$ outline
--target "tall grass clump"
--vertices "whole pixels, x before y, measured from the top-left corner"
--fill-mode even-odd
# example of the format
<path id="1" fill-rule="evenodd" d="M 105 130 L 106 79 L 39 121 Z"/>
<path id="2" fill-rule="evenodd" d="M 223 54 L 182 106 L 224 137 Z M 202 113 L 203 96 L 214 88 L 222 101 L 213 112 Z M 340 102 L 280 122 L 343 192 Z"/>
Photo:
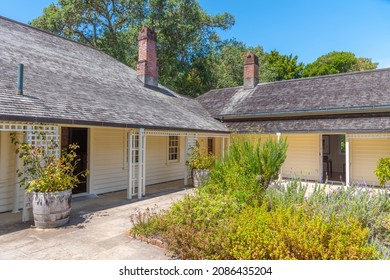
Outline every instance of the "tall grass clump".
<path id="1" fill-rule="evenodd" d="M 258 200 L 261 196 L 264 190 L 270 185 L 273 180 L 277 179 L 279 170 L 286 158 L 287 145 L 286 140 L 277 141 L 269 139 L 262 143 L 254 143 L 246 139 L 239 138 L 231 144 L 227 153 L 224 159 L 217 162 L 215 167 L 210 174 L 210 184 L 205 187 L 205 191 L 211 193 L 230 194 L 236 197 L 242 202 L 248 202 Z"/>

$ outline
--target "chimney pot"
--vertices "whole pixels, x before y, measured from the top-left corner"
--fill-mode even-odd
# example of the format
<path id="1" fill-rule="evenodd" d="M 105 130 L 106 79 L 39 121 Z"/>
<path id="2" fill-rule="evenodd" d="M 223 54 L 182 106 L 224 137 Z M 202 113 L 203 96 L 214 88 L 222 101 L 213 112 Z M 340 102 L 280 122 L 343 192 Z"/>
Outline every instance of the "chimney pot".
<path id="1" fill-rule="evenodd" d="M 156 33 L 152 30 L 145 26 L 141 30 L 138 37 L 138 55 L 137 74 L 137 78 L 145 85 L 157 87 L 158 85 L 158 78 L 157 55 L 157 38 Z"/>
<path id="2" fill-rule="evenodd" d="M 255 87 L 258 83 L 259 78 L 258 77 L 258 70 L 259 66 L 258 62 L 258 58 L 255 54 L 250 51 L 247 51 L 249 52 L 245 55 L 244 66 L 244 88 L 246 89 L 250 89 Z"/>

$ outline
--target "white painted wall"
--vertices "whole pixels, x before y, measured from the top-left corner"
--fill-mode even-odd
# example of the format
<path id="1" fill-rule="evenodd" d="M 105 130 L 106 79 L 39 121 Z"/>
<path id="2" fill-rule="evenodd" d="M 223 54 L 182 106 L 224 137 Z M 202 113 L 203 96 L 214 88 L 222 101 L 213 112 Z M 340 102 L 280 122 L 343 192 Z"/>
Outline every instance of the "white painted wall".
<path id="1" fill-rule="evenodd" d="M 376 168 L 378 160 L 383 157 L 390 157 L 390 139 L 375 139 L 355 138 L 350 139 L 351 163 L 351 183 L 355 183 L 373 185 L 378 185 L 379 183 L 375 174 L 374 171 Z"/>
<path id="2" fill-rule="evenodd" d="M 282 176 L 285 178 L 301 178 L 305 180 L 319 180 L 320 176 L 320 164 L 319 155 L 320 149 L 319 134 L 281 134 L 281 138 L 283 139 L 287 137 L 287 141 L 288 147 L 286 160 L 282 167 Z M 268 139 L 277 140 L 277 134 L 252 134 L 250 135 L 239 135 L 238 138 L 243 138 L 250 139 L 250 141 L 255 142 L 263 143 Z"/>
<path id="3" fill-rule="evenodd" d="M 281 134 L 282 138 L 287 136 L 288 149 L 287 150 L 287 157 L 285 162 L 282 167 L 282 176 L 288 178 L 299 178 L 309 180 L 319 180 L 320 176 L 320 163 L 319 159 L 320 151 L 319 134 Z"/>
<path id="4" fill-rule="evenodd" d="M 178 162 L 169 162 L 167 157 L 168 141 L 168 136 L 148 136 L 146 142 L 146 185 L 154 184 L 164 182 L 182 179 L 184 178 L 185 170 L 185 137 L 180 137 L 180 151 L 179 158 L 180 158 Z"/>
<path id="5" fill-rule="evenodd" d="M 90 180 L 89 178 L 90 193 L 98 194 L 127 189 L 128 185 L 128 166 L 126 160 L 127 129 L 101 128 L 90 128 Z M 185 141 L 184 137 L 180 137 L 180 158 L 179 162 L 168 162 L 167 152 L 168 136 L 146 136 L 146 185 L 176 180 L 184 178 L 185 163 L 184 158 Z"/>
<path id="6" fill-rule="evenodd" d="M 89 184 L 89 193 L 98 194 L 115 191 L 126 189 L 127 185 L 128 173 L 124 166 L 124 159 L 125 131 L 124 129 L 102 128 L 92 128 L 88 131 L 90 132 L 89 167 L 90 171 Z"/>
<path id="7" fill-rule="evenodd" d="M 0 132 L 0 212 L 9 211 L 13 209 L 14 187 L 15 178 L 16 174 L 15 165 L 16 156 L 15 152 L 14 147 L 10 140 L 10 132 Z M 19 193 L 23 193 L 22 189 Z"/>

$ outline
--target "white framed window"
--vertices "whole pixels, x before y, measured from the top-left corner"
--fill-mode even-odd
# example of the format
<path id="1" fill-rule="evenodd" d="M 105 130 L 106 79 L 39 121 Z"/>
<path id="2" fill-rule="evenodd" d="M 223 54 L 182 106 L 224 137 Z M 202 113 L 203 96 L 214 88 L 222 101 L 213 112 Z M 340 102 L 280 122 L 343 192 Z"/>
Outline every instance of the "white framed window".
<path id="1" fill-rule="evenodd" d="M 138 163 L 139 161 L 139 135 L 135 135 L 133 143 L 133 163 Z"/>
<path id="2" fill-rule="evenodd" d="M 169 136 L 168 139 L 168 149 L 167 153 L 168 157 L 168 162 L 179 162 L 180 141 L 179 136 Z"/>
<path id="3" fill-rule="evenodd" d="M 135 135 L 134 140 L 132 143 L 133 147 L 132 151 L 133 153 L 132 157 L 133 163 L 134 164 L 138 163 L 139 159 L 139 135 Z M 125 161 L 125 165 L 126 169 L 128 167 L 129 159 L 129 134 L 127 133 L 125 134 L 127 135 L 125 139 L 126 144 L 125 147 L 126 147 L 124 152 L 125 152 L 124 158 L 126 159 Z"/>

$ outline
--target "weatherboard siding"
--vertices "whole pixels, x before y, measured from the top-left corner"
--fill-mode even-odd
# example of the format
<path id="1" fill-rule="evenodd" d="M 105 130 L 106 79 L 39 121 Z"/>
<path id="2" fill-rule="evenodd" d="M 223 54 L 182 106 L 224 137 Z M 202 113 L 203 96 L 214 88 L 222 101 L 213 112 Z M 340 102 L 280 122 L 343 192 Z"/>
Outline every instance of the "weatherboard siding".
<path id="1" fill-rule="evenodd" d="M 128 187 L 128 166 L 126 160 L 126 155 L 127 129 L 92 128 L 90 139 L 90 193 L 98 194 L 127 189 Z M 180 150 L 178 162 L 169 162 L 167 154 L 168 146 L 168 136 L 146 136 L 146 185 L 176 180 L 184 178 L 185 170 L 185 163 L 184 156 L 185 142 L 184 137 L 180 137 Z"/>
<path id="2" fill-rule="evenodd" d="M 125 139 L 124 135 L 125 131 L 124 129 L 96 128 L 91 128 L 90 131 L 90 184 L 90 193 L 98 194 L 115 191 L 126 189 L 128 185 L 127 181 L 128 179 L 128 172 L 124 165 L 124 151 Z"/>
<path id="3" fill-rule="evenodd" d="M 361 184 L 374 185 L 378 185 L 379 183 L 374 171 L 376 168 L 378 160 L 383 157 L 390 157 L 390 139 L 372 139 L 358 138 L 354 138 L 350 140 L 351 146 L 351 182 Z"/>
<path id="4" fill-rule="evenodd" d="M 179 162 L 168 162 L 168 136 L 149 136 L 146 140 L 146 185 L 148 185 L 176 180 L 183 179 L 185 174 L 185 137 L 179 137 L 180 143 Z"/>
<path id="5" fill-rule="evenodd" d="M 0 212 L 9 211 L 13 209 L 14 188 L 15 176 L 16 176 L 15 165 L 16 155 L 13 148 L 13 145 L 10 140 L 10 133 L 6 132 L 0 132 Z M 19 201 L 22 201 L 22 195 L 20 195 Z M 23 194 L 23 190 L 18 193 Z M 21 203 L 19 206 L 22 207 Z"/>
<path id="6" fill-rule="evenodd" d="M 319 147 L 320 143 L 318 134 L 285 134 L 281 137 L 287 137 L 288 148 L 287 149 L 287 155 L 286 160 L 282 167 L 282 176 L 286 178 L 300 178 L 306 180 L 319 180 L 320 176 L 319 171 L 320 170 L 319 165 L 320 164 L 319 157 Z"/>
<path id="7" fill-rule="evenodd" d="M 287 144 L 288 144 L 286 160 L 282 166 L 282 178 L 301 178 L 305 180 L 319 180 L 319 161 L 319 134 L 281 134 L 281 139 L 287 138 Z M 277 140 L 277 134 L 247 134 L 234 137 L 240 139 L 247 138 L 253 143 L 263 143 L 269 139 Z"/>

